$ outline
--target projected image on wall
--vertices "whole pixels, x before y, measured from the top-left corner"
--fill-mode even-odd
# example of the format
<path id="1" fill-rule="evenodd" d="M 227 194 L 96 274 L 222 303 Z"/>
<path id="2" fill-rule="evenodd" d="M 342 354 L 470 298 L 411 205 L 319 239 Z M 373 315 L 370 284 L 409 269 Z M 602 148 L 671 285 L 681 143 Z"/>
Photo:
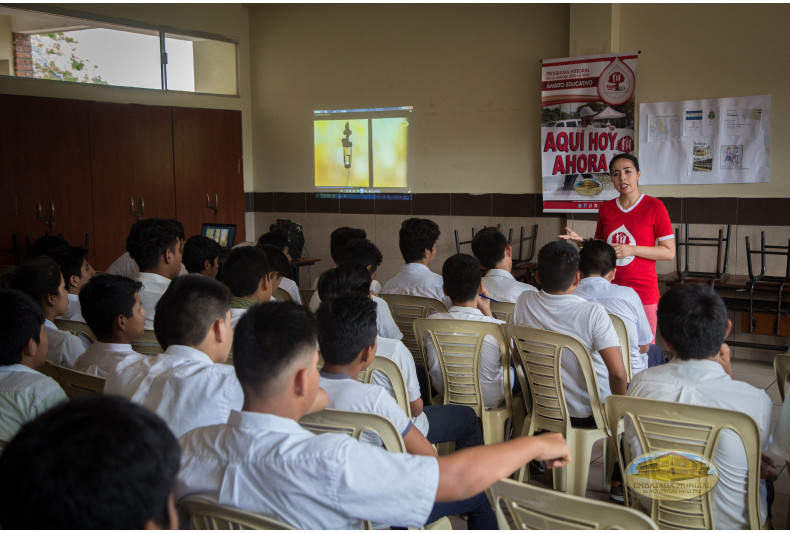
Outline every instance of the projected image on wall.
<path id="1" fill-rule="evenodd" d="M 315 111 L 314 127 L 315 183 L 317 188 L 383 189 L 408 187 L 408 146 L 409 114 L 413 108 L 409 107 L 348 110 Z"/>

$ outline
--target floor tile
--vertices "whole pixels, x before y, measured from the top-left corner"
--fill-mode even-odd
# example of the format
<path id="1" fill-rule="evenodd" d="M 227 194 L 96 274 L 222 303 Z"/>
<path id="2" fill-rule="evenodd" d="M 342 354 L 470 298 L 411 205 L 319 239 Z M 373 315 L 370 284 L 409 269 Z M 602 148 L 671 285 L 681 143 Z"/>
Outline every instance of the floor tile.
<path id="1" fill-rule="evenodd" d="M 736 358 L 730 363 L 735 377 L 739 373 L 759 374 L 770 375 L 775 375 L 772 363 L 760 361 L 741 359 Z"/>

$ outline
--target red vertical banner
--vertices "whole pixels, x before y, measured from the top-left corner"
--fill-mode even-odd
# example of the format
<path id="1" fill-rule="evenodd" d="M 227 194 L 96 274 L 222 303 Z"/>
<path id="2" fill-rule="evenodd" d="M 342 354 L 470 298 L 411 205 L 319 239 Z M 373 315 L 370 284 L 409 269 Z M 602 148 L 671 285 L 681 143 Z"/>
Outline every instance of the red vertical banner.
<path id="1" fill-rule="evenodd" d="M 636 79 L 637 52 L 584 57 L 544 60 L 542 66 L 541 154 L 543 203 L 543 212 L 597 212 L 600 203 L 618 196 L 611 182 L 608 166 L 612 157 L 619 153 L 633 153 L 635 149 L 634 120 L 635 116 L 634 95 Z"/>

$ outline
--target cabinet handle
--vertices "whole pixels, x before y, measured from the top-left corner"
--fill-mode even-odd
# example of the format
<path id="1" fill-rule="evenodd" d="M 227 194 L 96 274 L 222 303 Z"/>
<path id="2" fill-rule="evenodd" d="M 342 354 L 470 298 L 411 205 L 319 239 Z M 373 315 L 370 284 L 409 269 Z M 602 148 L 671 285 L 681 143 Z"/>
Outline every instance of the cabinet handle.
<path id="1" fill-rule="evenodd" d="M 218 211 L 218 196 L 216 192 L 215 195 L 215 204 L 213 205 L 210 204 L 210 196 L 208 192 L 206 195 L 207 199 L 207 203 L 206 207 L 212 210 L 215 214 L 216 215 Z"/>
<path id="2" fill-rule="evenodd" d="M 55 222 L 55 210 L 54 201 L 50 199 L 50 213 L 47 217 L 42 214 L 42 208 L 40 200 L 37 203 L 37 220 L 41 221 L 48 225 L 50 229 L 54 226 Z"/>
<path id="3" fill-rule="evenodd" d="M 144 200 L 141 196 L 140 199 L 141 208 L 139 212 L 135 210 L 134 199 L 130 197 L 131 212 L 130 210 L 131 215 L 137 217 L 138 222 L 144 215 L 145 207 Z"/>

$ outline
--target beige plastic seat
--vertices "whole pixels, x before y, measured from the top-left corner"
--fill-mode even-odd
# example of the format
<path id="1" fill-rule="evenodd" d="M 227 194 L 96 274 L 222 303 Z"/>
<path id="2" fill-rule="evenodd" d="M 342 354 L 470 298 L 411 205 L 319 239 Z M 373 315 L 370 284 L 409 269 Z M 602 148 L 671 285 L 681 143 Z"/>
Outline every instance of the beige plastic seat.
<path id="1" fill-rule="evenodd" d="M 616 314 L 608 313 L 620 342 L 621 353 L 623 358 L 623 362 L 626 370 L 628 383 L 632 382 L 632 372 L 630 352 L 630 339 L 626 325 L 623 319 Z"/>
<path id="2" fill-rule="evenodd" d="M 316 289 L 300 289 L 300 297 L 303 305 L 308 306 Z"/>
<path id="3" fill-rule="evenodd" d="M 600 399 L 600 395 L 590 353 L 576 337 L 526 326 L 508 324 L 502 326 L 508 336 L 515 344 L 518 357 L 524 365 L 532 398 L 532 411 L 529 424 L 524 424 L 522 435 L 532 435 L 541 430 L 561 432 L 565 437 L 573 458 L 569 466 L 552 470 L 554 487 L 573 495 L 584 497 L 586 492 L 592 449 L 594 443 L 609 436 Z M 561 379 L 561 355 L 564 348 L 569 348 L 578 361 L 584 375 L 596 428 L 575 428 L 571 424 Z M 614 453 L 604 441 L 603 475 L 603 485 L 608 488 Z M 528 468 L 526 464 L 519 471 L 518 480 L 523 481 Z"/>
<path id="4" fill-rule="evenodd" d="M 786 382 L 788 375 L 790 372 L 790 354 L 779 353 L 775 356 L 773 364 L 777 380 L 777 386 L 782 400 L 784 403 L 786 391 Z M 790 514 L 788 516 L 790 519 Z"/>
<path id="5" fill-rule="evenodd" d="M 612 396 L 606 400 L 605 413 L 611 428 L 625 416 L 631 420 L 644 454 L 661 450 L 689 452 L 709 458 L 713 457 L 717 441 L 722 431 L 726 429 L 733 429 L 742 439 L 748 463 L 748 472 L 746 496 L 749 521 L 749 529 L 760 529 L 759 478 L 761 455 L 759 427 L 750 416 L 743 413 L 721 409 L 632 397 Z M 716 529 L 711 509 L 711 492 L 700 497 L 678 501 L 652 499 L 651 517 L 661 529 Z M 624 482 L 628 483 L 624 472 L 632 457 L 627 449 L 625 457 L 619 457 Z M 614 448 L 620 456 L 620 447 L 617 439 L 613 439 Z M 629 490 L 624 491 L 626 506 L 629 501 Z"/>
<path id="6" fill-rule="evenodd" d="M 38 370 L 42 373 L 54 379 L 59 384 L 66 394 L 69 399 L 92 394 L 102 394 L 106 380 L 105 378 L 88 374 L 71 369 L 59 366 L 47 361 Z"/>
<path id="7" fill-rule="evenodd" d="M 300 425 L 316 434 L 330 432 L 345 433 L 359 440 L 362 433 L 366 431 L 373 431 L 381 440 L 386 450 L 396 453 L 406 453 L 405 445 L 400 434 L 389 419 L 376 414 L 355 412 L 332 409 L 325 409 L 322 411 L 304 416 L 299 421 Z"/>
<path id="8" fill-rule="evenodd" d="M 648 517 L 642 513 L 622 506 L 592 499 L 569 495 L 511 480 L 503 479 L 491 486 L 487 492 L 495 510 L 500 529 L 537 530 L 613 529 L 636 530 L 658 530 L 656 524 Z M 510 516 L 514 527 L 510 527 L 502 505 Z"/>
<path id="9" fill-rule="evenodd" d="M 425 339 L 428 334 L 433 341 L 441 368 L 444 384 L 443 404 L 467 405 L 472 408 L 482 423 L 484 443 L 489 444 L 503 442 L 506 421 L 513 416 L 510 365 L 510 352 L 500 325 L 495 323 L 453 319 L 435 319 L 423 318 L 414 321 L 414 334 L 417 339 Z M 504 405 L 485 410 L 479 379 L 480 355 L 485 337 L 491 335 L 499 346 L 503 371 L 503 381 L 505 396 Z M 419 346 L 426 361 L 425 348 L 420 341 Z"/>
<path id="10" fill-rule="evenodd" d="M 179 500 L 178 505 L 190 518 L 195 529 L 202 530 L 289 530 L 294 528 L 276 519 L 232 507 L 221 505 L 197 498 L 186 497 Z"/>
<path id="11" fill-rule="evenodd" d="M 282 302 L 286 302 L 293 301 L 293 300 L 289 292 L 279 287 L 274 291 L 273 296 L 277 301 Z"/>
<path id="12" fill-rule="evenodd" d="M 89 338 L 92 342 L 96 342 L 97 338 L 89 326 L 84 322 L 55 318 L 54 323 L 59 330 L 68 332 L 78 337 L 83 335 Z"/>
<path id="13" fill-rule="evenodd" d="M 514 310 L 515 303 L 511 302 L 496 301 L 498 302 L 490 301 L 490 307 L 491 311 L 494 317 L 505 322 L 509 322 Z"/>
<path id="14" fill-rule="evenodd" d="M 393 388 L 398 405 L 402 408 L 407 415 L 411 418 L 411 410 L 404 378 L 401 370 L 395 362 L 385 357 L 374 357 L 373 361 L 369 367 L 361 372 L 357 377 L 358 381 L 371 384 L 374 372 L 381 372 L 386 376 Z"/>
<path id="15" fill-rule="evenodd" d="M 157 339 L 154 330 L 145 329 L 143 336 L 131 342 L 131 346 L 133 350 L 139 353 L 147 355 L 157 355 L 164 352 Z"/>

